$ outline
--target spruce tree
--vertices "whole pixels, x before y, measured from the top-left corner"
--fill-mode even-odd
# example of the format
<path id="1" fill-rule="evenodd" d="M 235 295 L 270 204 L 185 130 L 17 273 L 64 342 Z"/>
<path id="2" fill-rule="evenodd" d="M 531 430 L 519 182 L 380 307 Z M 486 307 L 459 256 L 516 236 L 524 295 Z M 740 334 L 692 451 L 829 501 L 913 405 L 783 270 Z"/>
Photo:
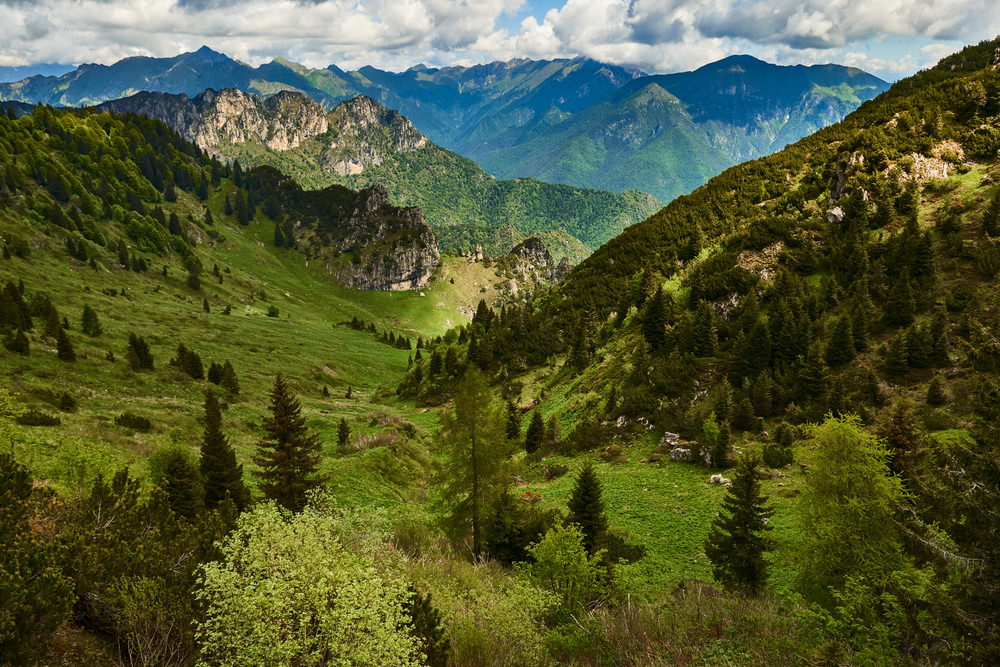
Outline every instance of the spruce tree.
<path id="1" fill-rule="evenodd" d="M 904 268 L 899 276 L 894 282 L 890 290 L 885 310 L 885 317 L 888 324 L 895 327 L 908 326 L 913 320 L 915 309 L 915 303 L 912 288 L 909 268 Z"/>
<path id="2" fill-rule="evenodd" d="M 346 449 L 348 443 L 351 435 L 351 430 L 345 418 L 342 417 L 338 426 L 338 447 L 342 450 Z"/>
<path id="3" fill-rule="evenodd" d="M 943 405 L 947 400 L 944 390 L 943 380 L 936 374 L 932 379 L 928 387 L 926 398 L 926 402 L 931 405 Z"/>
<path id="4" fill-rule="evenodd" d="M 214 391 L 208 390 L 205 397 L 205 425 L 200 454 L 200 470 L 204 486 L 204 506 L 210 510 L 217 508 L 225 499 L 227 493 L 238 510 L 242 510 L 249 501 L 249 495 L 244 485 L 242 464 L 237 464 L 234 450 L 221 430 L 221 413 L 219 401 Z"/>
<path id="5" fill-rule="evenodd" d="M 233 367 L 227 359 L 223 364 L 220 376 L 220 380 L 219 384 L 228 392 L 233 395 L 239 394 L 240 390 L 238 380 Z"/>
<path id="6" fill-rule="evenodd" d="M 134 333 L 130 333 L 127 353 L 127 357 L 130 365 L 133 370 L 152 370 L 154 367 L 154 361 L 149 346 L 143 338 Z"/>
<path id="7" fill-rule="evenodd" d="M 102 333 L 102 328 L 97 315 L 96 311 L 87 304 L 85 304 L 83 310 L 81 320 L 81 331 L 87 335 L 93 337 L 99 337 Z"/>
<path id="8" fill-rule="evenodd" d="M 536 452 L 541 446 L 544 436 L 544 423 L 540 413 L 537 409 L 533 411 L 533 415 L 525 434 L 525 451 L 529 454 Z"/>
<path id="9" fill-rule="evenodd" d="M 981 222 L 981 227 L 984 234 L 991 237 L 995 237 L 1000 235 L 1000 188 L 994 188 L 994 192 L 986 209 L 983 214 Z"/>
<path id="10" fill-rule="evenodd" d="M 735 586 L 751 594 L 759 592 L 766 583 L 768 564 L 764 556 L 772 548 L 772 542 L 767 534 L 771 527 L 766 523 L 773 511 L 767 504 L 767 497 L 763 495 L 756 469 L 759 462 L 755 455 L 746 452 L 740 457 L 734 478 L 724 497 L 722 510 L 712 524 L 712 530 L 705 544 L 705 553 L 712 564 L 714 577 L 721 584 Z"/>
<path id="11" fill-rule="evenodd" d="M 667 307 L 665 293 L 660 285 L 653 296 L 647 304 L 643 319 L 643 334 L 653 353 L 664 347 L 666 343 L 666 331 Z"/>
<path id="12" fill-rule="evenodd" d="M 446 636 L 443 625 L 440 611 L 432 605 L 430 593 L 421 596 L 411 584 L 409 588 L 409 596 L 403 606 L 404 613 L 410 618 L 410 633 L 417 641 L 419 650 L 423 655 L 425 664 L 429 667 L 446 667 L 449 663 L 449 659 L 451 652 L 450 641 Z"/>
<path id="13" fill-rule="evenodd" d="M 732 446 L 731 428 L 729 419 L 721 419 L 719 422 L 719 429 L 716 444 L 712 452 L 712 462 L 715 467 L 724 467 L 728 465 L 730 460 Z"/>
<path id="14" fill-rule="evenodd" d="M 18 329 L 15 333 L 6 337 L 3 345 L 10 351 L 14 353 L 26 356 L 30 353 L 30 344 L 28 339 L 23 330 Z"/>
<path id="15" fill-rule="evenodd" d="M 302 416 L 300 403 L 292 394 L 283 377 L 278 374 L 271 392 L 270 412 L 271 416 L 263 420 L 265 436 L 259 443 L 254 462 L 260 469 L 259 475 L 262 479 L 261 489 L 267 498 L 292 511 L 300 511 L 305 505 L 308 492 L 322 483 L 317 471 L 320 458 L 320 443 L 317 436 L 309 431 Z"/>
<path id="16" fill-rule="evenodd" d="M 508 440 L 514 441 L 520 438 L 521 419 L 518 410 L 513 401 L 509 400 L 506 403 L 506 433 Z"/>
<path id="17" fill-rule="evenodd" d="M 837 323 L 827 346 L 825 358 L 827 365 L 833 368 L 841 367 L 849 363 L 854 359 L 856 352 L 852 329 L 852 323 L 849 315 L 842 315 Z"/>
<path id="18" fill-rule="evenodd" d="M 569 511 L 568 521 L 579 526 L 583 535 L 584 546 L 588 554 L 593 555 L 604 546 L 608 527 L 602 499 L 602 487 L 595 473 L 591 462 L 587 461 L 580 470 L 567 506 Z"/>
<path id="19" fill-rule="evenodd" d="M 203 506 L 198 481 L 198 472 L 181 451 L 176 449 L 169 453 L 166 463 L 162 484 L 170 506 L 176 516 L 190 522 L 194 520 Z"/>
<path id="20" fill-rule="evenodd" d="M 908 369 L 906 348 L 902 334 L 896 336 L 890 341 L 886 355 L 885 372 L 891 376 L 899 376 L 905 373 Z"/>
<path id="21" fill-rule="evenodd" d="M 64 329 L 60 327 L 56 336 L 57 352 L 58 359 L 65 361 L 72 362 L 76 360 L 75 350 Z"/>
<path id="22" fill-rule="evenodd" d="M 718 339 L 714 316 L 707 301 L 700 301 L 695 315 L 694 326 L 694 334 L 693 351 L 698 356 L 713 356 L 718 348 Z"/>

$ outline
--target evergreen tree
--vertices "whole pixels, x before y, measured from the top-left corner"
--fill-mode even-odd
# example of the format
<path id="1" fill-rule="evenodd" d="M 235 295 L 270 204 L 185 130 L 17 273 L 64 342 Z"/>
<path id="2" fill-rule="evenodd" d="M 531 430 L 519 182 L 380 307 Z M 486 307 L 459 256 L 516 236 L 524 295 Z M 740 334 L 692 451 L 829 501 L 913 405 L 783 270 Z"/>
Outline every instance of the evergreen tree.
<path id="1" fill-rule="evenodd" d="M 653 296 L 647 304 L 643 318 L 643 336 L 654 353 L 665 346 L 666 340 L 667 306 L 664 290 L 660 285 Z"/>
<path id="2" fill-rule="evenodd" d="M 581 469 L 576 479 L 574 487 L 567 505 L 569 511 L 568 522 L 579 526 L 583 535 L 583 543 L 588 554 L 593 555 L 605 545 L 608 527 L 602 497 L 602 488 L 590 461 L 586 461 Z"/>
<path id="3" fill-rule="evenodd" d="M 349 383 L 347 390 L 345 394 L 345 399 L 351 399 L 353 394 L 352 389 L 352 387 Z"/>
<path id="4" fill-rule="evenodd" d="M 899 376 L 905 373 L 908 369 L 906 349 L 903 336 L 898 334 L 890 341 L 886 355 L 885 370 L 888 375 L 893 376 Z"/>
<path id="5" fill-rule="evenodd" d="M 95 310 L 85 303 L 83 310 L 81 320 L 81 331 L 87 335 L 93 337 L 99 337 L 102 333 L 102 328 Z"/>
<path id="6" fill-rule="evenodd" d="M 547 451 L 553 451 L 557 450 L 562 440 L 562 433 L 558 418 L 556 414 L 552 414 L 546 422 L 545 436 L 543 440 L 543 444 Z"/>
<path id="7" fill-rule="evenodd" d="M 945 308 L 937 308 L 934 313 L 931 324 L 930 331 L 931 342 L 930 361 L 937 366 L 943 366 L 949 363 L 948 323 Z"/>
<path id="8" fill-rule="evenodd" d="M 510 482 L 506 463 L 512 446 L 505 433 L 505 414 L 493 401 L 493 393 L 482 373 L 470 368 L 456 388 L 453 412 L 442 415 L 442 434 L 447 454 L 447 465 L 443 472 L 445 497 L 458 499 L 453 505 L 449 521 L 450 532 L 455 538 L 464 535 L 471 529 L 473 555 L 479 557 L 483 550 L 483 533 L 491 502 L 501 497 Z"/>
<path id="9" fill-rule="evenodd" d="M 994 192 L 986 209 L 983 214 L 981 225 L 982 230 L 985 235 L 992 237 L 1000 236 L 1000 188 L 994 188 Z"/>
<path id="10" fill-rule="evenodd" d="M 514 441 L 520 438 L 521 419 L 517 408 L 512 400 L 506 401 L 506 433 L 508 440 Z"/>
<path id="11" fill-rule="evenodd" d="M 731 428 L 729 419 L 720 419 L 719 425 L 718 435 L 715 446 L 712 452 L 712 462 L 715 467 L 725 467 L 729 465 L 732 448 Z"/>
<path id="12" fill-rule="evenodd" d="M 188 460 L 184 453 L 175 449 L 168 456 L 164 470 L 162 484 L 170 507 L 176 516 L 190 522 L 194 520 L 202 508 L 201 493 L 198 482 L 198 471 Z"/>
<path id="13" fill-rule="evenodd" d="M 260 468 L 259 475 L 262 479 L 261 489 L 267 498 L 292 511 L 298 511 L 305 507 L 307 492 L 321 484 L 321 480 L 317 473 L 320 456 L 320 442 L 315 434 L 310 433 L 302 416 L 300 403 L 292 394 L 281 374 L 276 376 L 271 393 L 270 408 L 271 416 L 263 420 L 265 436 L 258 444 L 258 450 L 253 462 Z"/>
<path id="14" fill-rule="evenodd" d="M 698 356 L 713 356 L 718 348 L 718 338 L 714 316 L 707 301 L 700 301 L 695 314 L 693 339 L 693 351 Z"/>
<path id="15" fill-rule="evenodd" d="M 351 430 L 345 418 L 342 417 L 338 426 L 338 446 L 342 451 L 345 450 L 349 442 L 351 435 Z"/>
<path id="16" fill-rule="evenodd" d="M 826 350 L 825 360 L 828 366 L 833 368 L 841 367 L 849 363 L 854 359 L 856 352 L 853 336 L 851 318 L 847 315 L 842 315 L 838 321 L 834 329 Z"/>
<path id="17" fill-rule="evenodd" d="M 238 510 L 242 510 L 249 502 L 249 495 L 243 482 L 243 471 L 242 464 L 237 464 L 234 450 L 221 430 L 221 413 L 219 401 L 214 391 L 210 389 L 206 392 L 204 405 L 205 415 L 205 425 L 200 454 L 200 471 L 204 486 L 204 506 L 210 510 L 217 508 L 229 496 Z"/>
<path id="18" fill-rule="evenodd" d="M 910 273 L 908 268 L 904 268 L 899 276 L 894 282 L 889 293 L 885 309 L 885 317 L 888 324 L 895 327 L 908 326 L 913 320 L 915 309 L 915 303 L 912 289 Z"/>
<path id="19" fill-rule="evenodd" d="M 233 395 L 239 394 L 240 389 L 237 377 L 233 367 L 227 359 L 223 364 L 220 376 L 220 380 L 219 384 L 228 392 Z"/>
<path id="20" fill-rule="evenodd" d="M 154 366 L 153 358 L 149 346 L 143 338 L 134 333 L 130 333 L 127 354 L 130 366 L 134 370 L 152 370 Z"/>
<path id="21" fill-rule="evenodd" d="M 818 345 L 812 345 L 808 354 L 798 373 L 798 390 L 800 398 L 812 401 L 818 400 L 823 394 L 826 388 L 827 378 L 825 364 L 820 354 Z"/>
<path id="22" fill-rule="evenodd" d="M 905 336 L 905 346 L 907 363 L 910 368 L 926 368 L 929 364 L 933 343 L 930 332 L 927 328 L 914 324 L 907 329 Z"/>
<path id="23" fill-rule="evenodd" d="M 403 606 L 404 612 L 410 621 L 410 633 L 418 641 L 418 649 L 423 655 L 425 664 L 429 667 L 447 667 L 451 652 L 450 641 L 446 636 L 443 625 L 440 611 L 432 605 L 430 593 L 422 595 L 410 584 L 409 591 L 409 596 Z"/>
<path id="24" fill-rule="evenodd" d="M 947 402 L 947 399 L 945 394 L 943 381 L 939 375 L 935 375 L 929 384 L 926 396 L 926 402 L 931 405 L 941 405 Z"/>
<path id="25" fill-rule="evenodd" d="M 531 420 L 525 434 L 525 451 L 529 454 L 536 452 L 541 445 L 544 437 L 544 423 L 540 413 L 537 409 L 533 411 Z"/>
<path id="26" fill-rule="evenodd" d="M 723 509 L 712 523 L 712 530 L 705 544 L 705 552 L 713 567 L 713 575 L 718 582 L 728 586 L 733 585 L 751 594 L 759 592 L 765 586 L 768 575 L 768 564 L 764 556 L 772 547 L 772 540 L 766 535 L 770 528 L 767 522 L 773 511 L 767 504 L 767 497 L 763 495 L 757 474 L 758 458 L 748 452 L 740 456 L 734 479 L 723 500 Z"/>
<path id="27" fill-rule="evenodd" d="M 203 298 L 203 302 L 202 306 L 205 313 L 210 313 L 211 311 L 210 305 L 207 299 L 207 297 Z"/>
<path id="28" fill-rule="evenodd" d="M 56 336 L 57 354 L 58 359 L 65 361 L 72 362 L 76 360 L 75 350 L 64 329 L 60 327 Z"/>
<path id="29" fill-rule="evenodd" d="M 17 329 L 15 333 L 6 337 L 3 345 L 10 351 L 14 353 L 26 356 L 30 353 L 30 344 L 28 339 L 23 330 Z"/>

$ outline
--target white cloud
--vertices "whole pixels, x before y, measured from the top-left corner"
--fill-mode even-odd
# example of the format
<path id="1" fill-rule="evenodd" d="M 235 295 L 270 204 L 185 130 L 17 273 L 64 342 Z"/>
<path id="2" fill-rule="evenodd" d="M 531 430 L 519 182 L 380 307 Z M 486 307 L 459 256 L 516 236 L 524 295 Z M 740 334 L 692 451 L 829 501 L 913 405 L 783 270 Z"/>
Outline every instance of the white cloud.
<path id="1" fill-rule="evenodd" d="M 38 0 L 0 0 L 0 65 L 21 65 L 37 62 L 112 62 L 130 55 L 168 56 L 205 45 L 256 65 L 279 55 L 318 68 L 333 62 L 348 69 L 365 64 L 399 70 L 418 62 L 440 65 L 522 57 L 543 58 L 581 55 L 656 72 L 689 69 L 732 53 L 746 52 L 778 62 L 845 62 L 891 78 L 928 65 L 963 41 L 972 42 L 1000 33 L 1000 14 L 989 0 L 618 0 L 568 0 L 543 15 L 531 15 L 526 0 Z M 901 39 L 912 48 L 893 46 L 886 44 Z M 508 25 L 514 16 L 522 18 L 519 24 Z"/>

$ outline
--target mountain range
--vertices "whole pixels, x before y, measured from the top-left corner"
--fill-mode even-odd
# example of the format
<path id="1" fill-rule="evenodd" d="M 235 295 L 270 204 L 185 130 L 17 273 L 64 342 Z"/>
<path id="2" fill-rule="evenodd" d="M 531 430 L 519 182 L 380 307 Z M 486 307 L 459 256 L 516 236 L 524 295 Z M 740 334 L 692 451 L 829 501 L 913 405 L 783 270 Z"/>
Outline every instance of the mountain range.
<path id="1" fill-rule="evenodd" d="M 255 68 L 204 47 L 172 58 L 132 57 L 108 66 L 89 63 L 59 77 L 37 75 L 14 83 L 0 84 L 0 99 L 71 106 L 96 104 L 149 90 L 194 96 L 206 89 L 234 88 L 268 97 L 286 89 L 301 92 L 331 110 L 339 102 L 363 94 L 403 114 L 431 141 L 481 163 L 488 172 L 502 178 L 529 177 L 590 188 L 646 191 L 665 202 L 688 192 L 728 166 L 769 153 L 841 118 L 864 101 L 887 89 L 887 83 L 860 70 L 836 65 L 786 67 L 769 64 L 748 56 L 734 56 L 687 73 L 657 76 L 584 58 L 545 60 L 516 59 L 469 67 L 428 68 L 420 65 L 398 73 L 367 66 L 348 73 L 334 65 L 316 70 L 280 58 Z"/>
<path id="2" fill-rule="evenodd" d="M 500 181 L 485 173 L 476 163 L 429 141 L 402 115 L 363 95 L 342 102 L 329 112 L 304 94 L 286 91 L 267 98 L 233 89 L 206 90 L 191 98 L 184 94 L 142 93 L 98 105 L 97 110 L 135 113 L 161 120 L 213 156 L 239 160 L 245 168 L 270 164 L 308 188 L 323 188 L 337 183 L 357 190 L 384 184 L 392 200 L 400 206 L 418 206 L 426 212 L 428 224 L 439 234 L 442 249 L 454 253 L 479 245 L 491 256 L 503 255 L 519 242 L 533 236 L 539 236 L 558 258 L 566 257 L 575 263 L 630 225 L 651 215 L 661 205 L 652 196 L 634 190 L 620 194 L 524 179 Z"/>

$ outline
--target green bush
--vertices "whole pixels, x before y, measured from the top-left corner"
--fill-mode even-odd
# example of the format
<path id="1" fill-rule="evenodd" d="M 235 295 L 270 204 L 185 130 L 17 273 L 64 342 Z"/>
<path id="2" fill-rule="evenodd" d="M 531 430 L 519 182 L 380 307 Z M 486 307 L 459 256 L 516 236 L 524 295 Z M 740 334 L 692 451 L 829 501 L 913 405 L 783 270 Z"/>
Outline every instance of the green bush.
<path id="1" fill-rule="evenodd" d="M 47 414 L 37 410 L 32 409 L 27 411 L 16 417 L 16 423 L 20 425 L 31 426 L 58 426 L 62 423 L 59 417 Z"/>
<path id="2" fill-rule="evenodd" d="M 144 433 L 150 431 L 152 426 L 149 419 L 130 412 L 124 412 L 113 420 L 117 425 L 132 429 Z"/>

